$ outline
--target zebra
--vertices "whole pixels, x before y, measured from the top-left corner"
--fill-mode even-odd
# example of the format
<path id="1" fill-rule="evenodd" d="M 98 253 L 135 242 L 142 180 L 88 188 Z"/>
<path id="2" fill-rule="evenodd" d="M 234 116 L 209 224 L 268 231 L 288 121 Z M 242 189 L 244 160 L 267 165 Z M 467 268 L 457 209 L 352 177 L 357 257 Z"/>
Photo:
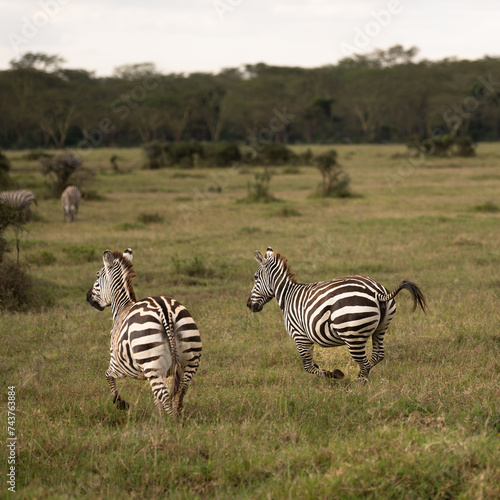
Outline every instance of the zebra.
<path id="1" fill-rule="evenodd" d="M 0 201 L 11 208 L 19 211 L 22 215 L 25 222 L 29 222 L 32 218 L 31 214 L 30 205 L 34 202 L 37 206 L 37 201 L 35 196 L 33 192 L 29 190 L 25 189 L 19 190 L 13 190 L 0 192 Z"/>
<path id="2" fill-rule="evenodd" d="M 266 304 L 275 296 L 283 313 L 287 332 L 294 340 L 304 369 L 309 373 L 330 378 L 344 379 L 343 371 L 336 369 L 332 372 L 320 368 L 314 361 L 313 355 L 314 345 L 325 347 L 347 346 L 352 357 L 360 367 L 359 377 L 366 380 L 371 369 L 385 357 L 383 343 L 384 336 L 396 311 L 395 296 L 403 289 L 409 291 L 413 299 L 413 312 L 419 306 L 426 313 L 426 302 L 423 294 L 415 283 L 404 280 L 391 292 L 369 277 L 357 275 L 313 283 L 298 283 L 285 257 L 275 252 L 269 246 L 264 257 L 260 252 L 255 251 L 255 258 L 260 265 L 254 277 L 254 285 L 247 302 L 247 307 L 253 312 L 260 312 Z M 372 338 L 372 353 L 370 361 L 366 354 L 366 343 Z"/>
<path id="3" fill-rule="evenodd" d="M 71 185 L 66 187 L 61 196 L 61 201 L 64 213 L 65 221 L 73 222 L 75 216 L 78 211 L 79 204 L 82 198 L 80 190 L 75 185 Z"/>
<path id="4" fill-rule="evenodd" d="M 132 285 L 132 280 L 136 275 L 132 264 L 133 254 L 129 247 L 123 252 L 106 250 L 103 254 L 104 267 L 97 272 L 97 280 L 87 294 L 87 300 L 91 306 L 101 311 L 107 306 L 112 306 L 113 324 L 110 336 L 110 361 L 106 376 L 114 402 L 119 409 L 128 409 L 128 404 L 119 396 L 116 386 L 116 378 L 129 377 L 149 381 L 154 396 L 155 404 L 174 417 L 180 417 L 183 409 L 183 400 L 191 380 L 198 370 L 202 351 L 202 346 L 200 334 L 193 319 L 185 307 L 172 298 L 161 296 L 148 297 L 137 301 Z M 172 385 L 170 396 L 166 380 L 168 374 L 172 374 Z"/>

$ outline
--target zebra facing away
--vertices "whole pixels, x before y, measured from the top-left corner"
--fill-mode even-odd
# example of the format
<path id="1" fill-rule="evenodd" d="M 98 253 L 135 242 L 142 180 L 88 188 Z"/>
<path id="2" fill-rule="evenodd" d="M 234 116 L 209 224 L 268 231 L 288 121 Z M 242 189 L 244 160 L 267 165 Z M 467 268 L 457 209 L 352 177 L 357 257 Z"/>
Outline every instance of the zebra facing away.
<path id="1" fill-rule="evenodd" d="M 0 192 L 0 202 L 1 202 L 10 207 L 23 213 L 25 222 L 31 221 L 31 213 L 30 206 L 33 202 L 37 204 L 36 198 L 32 191 L 24 189 L 19 190 L 13 190 Z"/>
<path id="2" fill-rule="evenodd" d="M 65 220 L 69 222 L 73 222 L 75 216 L 78 211 L 79 204 L 82 198 L 80 190 L 75 185 L 71 185 L 66 187 L 61 196 L 61 201 L 64 213 Z"/>
<path id="3" fill-rule="evenodd" d="M 112 306 L 113 324 L 110 337 L 110 361 L 106 376 L 114 401 L 120 409 L 126 409 L 129 405 L 119 397 L 116 387 L 116 379 L 127 377 L 148 380 L 154 395 L 155 404 L 174 416 L 180 416 L 183 408 L 183 400 L 191 380 L 198 370 L 202 349 L 200 334 L 194 321 L 187 309 L 174 299 L 163 296 L 147 297 L 137 302 L 131 281 L 135 274 L 132 264 L 132 250 L 129 248 L 122 253 L 105 251 L 103 255 L 104 266 L 97 274 L 97 280 L 87 294 L 87 300 L 91 306 L 101 311 L 107 306 Z M 170 394 L 166 380 L 172 374 L 172 385 Z"/>
<path id="4" fill-rule="evenodd" d="M 255 252 L 255 257 L 260 266 L 254 276 L 255 282 L 246 306 L 253 312 L 260 312 L 265 304 L 275 297 L 283 313 L 287 332 L 294 340 L 305 370 L 309 373 L 334 378 L 344 378 L 342 371 L 336 369 L 332 372 L 322 369 L 314 362 L 313 353 L 314 345 L 325 347 L 347 346 L 351 355 L 360 368 L 359 378 L 367 378 L 371 369 L 384 358 L 383 338 L 396 311 L 396 304 L 394 298 L 402 289 L 409 291 L 414 301 L 413 310 L 418 306 L 425 312 L 426 306 L 425 298 L 416 284 L 409 281 L 403 281 L 391 292 L 370 278 L 363 276 L 353 276 L 312 283 L 298 283 L 287 262 L 286 258 L 268 248 L 264 257 L 260 252 Z M 366 345 L 371 336 L 373 345 L 371 359 L 366 358 Z"/>

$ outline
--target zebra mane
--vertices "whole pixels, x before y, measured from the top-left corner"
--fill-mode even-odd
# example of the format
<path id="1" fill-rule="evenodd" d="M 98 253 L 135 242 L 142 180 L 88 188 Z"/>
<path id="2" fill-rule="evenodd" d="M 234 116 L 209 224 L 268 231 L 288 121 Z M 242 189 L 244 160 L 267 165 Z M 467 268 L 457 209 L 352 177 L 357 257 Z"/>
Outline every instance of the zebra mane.
<path id="1" fill-rule="evenodd" d="M 133 302 L 137 301 L 134 290 L 132 284 L 132 278 L 136 277 L 136 273 L 133 267 L 133 263 L 123 257 L 123 252 L 116 250 L 112 252 L 114 260 L 118 260 L 120 264 L 123 274 L 124 280 L 126 283 L 130 298 Z"/>
<path id="2" fill-rule="evenodd" d="M 289 266 L 287 258 L 279 253 L 274 253 L 274 256 L 275 260 L 281 262 L 283 268 L 286 272 L 287 278 L 294 283 L 298 283 L 297 282 L 295 275 Z"/>

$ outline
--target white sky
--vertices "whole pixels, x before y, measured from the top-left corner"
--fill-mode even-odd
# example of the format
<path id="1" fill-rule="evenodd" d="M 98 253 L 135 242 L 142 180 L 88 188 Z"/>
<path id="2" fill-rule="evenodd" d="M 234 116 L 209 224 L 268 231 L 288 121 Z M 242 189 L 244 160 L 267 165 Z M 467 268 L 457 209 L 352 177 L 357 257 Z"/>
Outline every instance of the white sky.
<path id="1" fill-rule="evenodd" d="M 152 62 L 161 73 L 218 72 L 222 69 L 260 62 L 283 66 L 316 67 L 336 63 L 354 49 L 359 55 L 400 44 L 407 49 L 414 45 L 420 49 L 418 59 L 438 60 L 447 57 L 471 59 L 500 55 L 500 5 L 497 0 L 342 0 L 176 0 L 0 0 L 0 70 L 9 69 L 9 61 L 27 52 L 41 52 L 62 57 L 66 60 L 63 67 L 93 71 L 99 76 L 110 76 L 119 65 Z"/>

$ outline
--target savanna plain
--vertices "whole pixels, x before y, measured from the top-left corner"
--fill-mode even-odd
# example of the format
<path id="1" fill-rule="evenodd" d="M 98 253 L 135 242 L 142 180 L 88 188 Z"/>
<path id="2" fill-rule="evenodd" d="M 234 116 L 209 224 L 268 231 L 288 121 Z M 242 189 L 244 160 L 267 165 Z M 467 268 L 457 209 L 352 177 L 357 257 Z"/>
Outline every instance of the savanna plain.
<path id="1" fill-rule="evenodd" d="M 20 262 L 25 263 L 35 291 L 32 306 L 21 312 L 1 311 L 1 400 L 7 402 L 8 386 L 16 386 L 16 490 L 18 498 L 323 499 L 392 498 L 417 499 L 500 499 L 500 144 L 480 143 L 475 158 L 405 159 L 404 145 L 337 145 L 338 160 L 351 178 L 352 198 L 336 199 L 310 197 L 322 180 L 319 171 L 311 166 L 271 167 L 270 191 L 279 201 L 268 203 L 244 203 L 248 186 L 262 166 L 145 170 L 141 149 L 95 149 L 84 154 L 86 197 L 73 223 L 64 223 L 60 200 L 45 198 L 46 182 L 36 161 L 27 160 L 23 151 L 5 152 L 12 163 L 11 178 L 37 194 L 34 219 L 20 235 Z M 367 384 L 357 381 L 358 368 L 345 347 L 315 350 L 316 361 L 322 368 L 343 370 L 345 380 L 325 380 L 305 373 L 275 300 L 255 315 L 245 307 L 257 266 L 253 253 L 270 247 L 286 256 L 299 282 L 309 282 L 356 274 L 368 275 L 392 290 L 403 278 L 417 282 L 427 298 L 429 312 L 412 311 L 410 295 L 404 290 L 397 296 L 398 310 L 385 339 L 386 359 L 372 370 Z M 136 296 L 168 295 L 185 304 L 197 323 L 204 343 L 201 365 L 186 396 L 183 421 L 177 422 L 157 412 L 148 382 L 121 379 L 117 387 L 130 404 L 128 412 L 115 409 L 104 375 L 109 361 L 110 310 L 96 312 L 85 300 L 106 249 L 123 251 L 130 246 L 134 253 Z M 2 479 L 0 497 L 7 498 L 8 449 L 0 452 Z M 120 171 L 111 170 L 109 156 L 118 155 Z M 7 427 L 7 408 L 2 404 L 3 436 Z M 15 259 L 14 232 L 7 235 Z M 314 153 L 329 147 L 314 146 Z M 306 147 L 292 146 L 297 153 Z"/>

